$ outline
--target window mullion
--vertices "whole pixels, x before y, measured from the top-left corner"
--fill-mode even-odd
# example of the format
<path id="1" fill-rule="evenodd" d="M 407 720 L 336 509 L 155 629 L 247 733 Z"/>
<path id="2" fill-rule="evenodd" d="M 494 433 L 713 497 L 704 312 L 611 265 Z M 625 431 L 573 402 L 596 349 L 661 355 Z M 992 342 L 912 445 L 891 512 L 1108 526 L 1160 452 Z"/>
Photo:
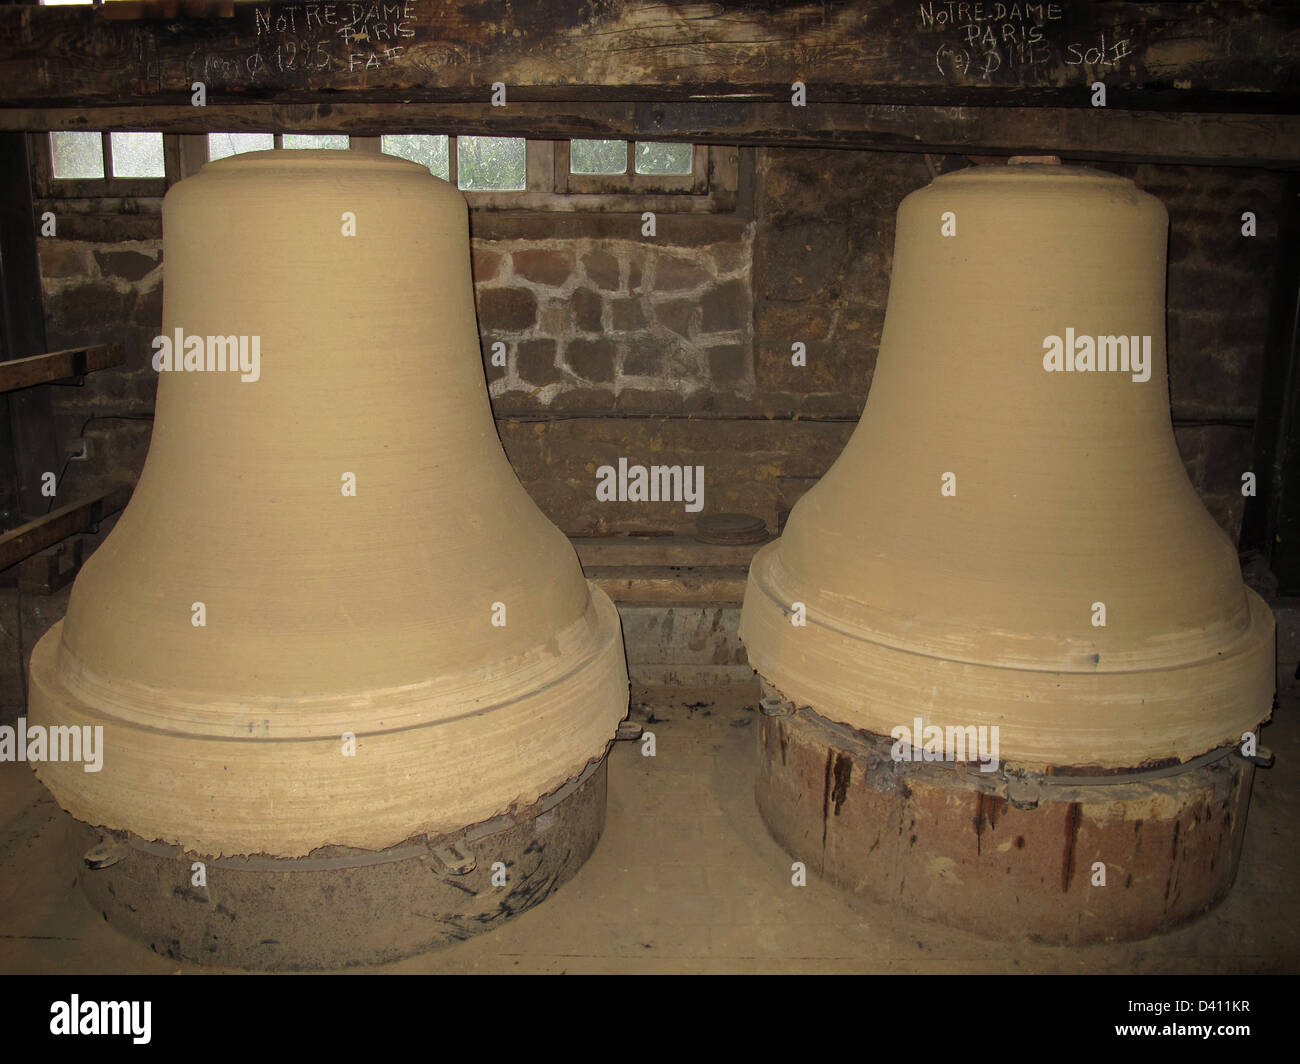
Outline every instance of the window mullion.
<path id="1" fill-rule="evenodd" d="M 105 185 L 105 195 L 117 195 L 112 155 L 112 146 L 111 133 L 107 131 L 101 131 L 101 151 Z"/>

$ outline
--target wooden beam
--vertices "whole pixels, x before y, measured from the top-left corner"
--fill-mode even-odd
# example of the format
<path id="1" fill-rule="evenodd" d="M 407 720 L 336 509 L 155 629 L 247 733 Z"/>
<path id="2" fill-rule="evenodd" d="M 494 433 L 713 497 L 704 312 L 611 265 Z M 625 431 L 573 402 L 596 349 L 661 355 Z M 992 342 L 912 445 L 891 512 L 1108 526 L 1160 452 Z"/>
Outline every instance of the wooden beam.
<path id="1" fill-rule="evenodd" d="M 835 103 L 1088 106 L 1090 84 L 1105 81 L 1113 105 L 1131 109 L 1292 112 L 1300 108 L 1300 10 L 1288 0 L 1115 3 L 1107 0 L 803 0 L 758 4 L 636 0 L 596 0 L 583 4 L 519 4 L 509 0 L 353 0 L 289 3 L 236 3 L 233 18 L 126 21 L 109 18 L 104 7 L 0 6 L 0 100 L 12 107 L 190 104 L 193 83 L 203 82 L 209 104 L 246 100 L 285 102 L 487 102 L 496 82 L 505 85 L 508 102 L 690 101 L 705 98 L 762 100 L 792 106 L 792 83 L 805 83 L 809 109 Z"/>
<path id="2" fill-rule="evenodd" d="M 741 605 L 746 583 L 746 570 L 742 568 L 683 568 L 630 566 L 610 567 L 587 568 L 586 575 L 617 604 L 674 606 L 681 605 Z"/>
<path id="3" fill-rule="evenodd" d="M 45 549 L 75 534 L 96 530 L 101 520 L 123 509 L 131 496 L 133 489 L 131 485 L 121 485 L 89 501 L 70 504 L 26 523 L 0 536 L 0 572 Z"/>
<path id="4" fill-rule="evenodd" d="M 87 373 L 122 364 L 125 358 L 121 344 L 110 344 L 61 350 L 0 363 L 0 392 L 6 392 L 63 379 L 83 376 Z"/>
<path id="5" fill-rule="evenodd" d="M 18 566 L 18 590 L 23 593 L 51 595 L 74 581 L 84 561 L 84 541 L 78 536 L 63 541 L 55 546 L 42 550 L 20 562 Z"/>
<path id="6" fill-rule="evenodd" d="M 104 6 L 104 17 L 114 20 L 172 19 L 183 15 L 189 18 L 230 18 L 234 16 L 235 0 L 116 0 L 112 4 Z"/>
<path id="7" fill-rule="evenodd" d="M 615 138 L 721 144 L 775 145 L 966 154 L 1056 154 L 1067 158 L 1292 168 L 1300 162 L 1300 116 L 1252 114 L 1171 114 L 1110 109 L 830 105 L 806 110 L 783 105 L 727 101 L 708 104 L 590 104 L 565 108 L 541 104 L 514 104 L 505 113 L 484 104 L 411 105 L 361 104 L 283 105 L 257 104 L 213 106 L 0 109 L 0 130 L 149 129 L 170 133 L 285 131 L 346 133 L 356 136 L 408 133 L 479 134 L 541 138 Z"/>
<path id="8" fill-rule="evenodd" d="M 588 575 L 615 567 L 684 567 L 700 569 L 730 568 L 743 570 L 747 567 L 753 555 L 762 545 L 727 545 L 702 543 L 686 533 L 650 537 L 622 536 L 596 537 L 573 537 L 571 541 Z"/>

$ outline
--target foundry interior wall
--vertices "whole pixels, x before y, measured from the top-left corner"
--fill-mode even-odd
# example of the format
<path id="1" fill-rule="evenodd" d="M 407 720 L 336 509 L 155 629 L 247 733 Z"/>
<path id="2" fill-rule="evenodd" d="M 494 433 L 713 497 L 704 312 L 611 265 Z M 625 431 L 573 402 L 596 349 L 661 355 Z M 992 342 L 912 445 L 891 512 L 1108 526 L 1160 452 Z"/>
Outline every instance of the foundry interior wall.
<path id="1" fill-rule="evenodd" d="M 473 267 L 485 366 L 499 431 L 519 478 L 549 518 L 570 535 L 691 530 L 697 516 L 679 503 L 602 503 L 595 498 L 596 469 L 619 461 L 705 467 L 704 513 L 739 511 L 760 515 L 774 532 L 791 505 L 831 465 L 852 432 L 870 387 L 889 285 L 895 214 L 902 198 L 939 174 L 971 163 L 965 156 L 792 148 L 744 148 L 735 208 L 707 214 L 659 214 L 656 238 L 641 238 L 638 213 L 473 211 Z M 1162 199 L 1169 210 L 1168 357 L 1176 440 L 1193 483 L 1212 515 L 1235 541 L 1242 516 L 1241 474 L 1250 469 L 1263 357 L 1282 177 L 1272 171 L 1191 166 L 1101 164 Z M 121 339 L 127 364 L 86 376 L 82 386 L 51 389 L 59 441 L 88 438 L 90 458 L 66 465 L 58 498 L 71 502 L 137 477 L 148 447 L 156 377 L 148 358 L 161 321 L 161 200 L 38 201 L 59 215 L 59 235 L 38 240 L 49 350 Z M 22 656 L 12 587 L 0 615 L 0 714 L 12 719 L 23 704 L 20 661 L 66 605 L 66 595 L 23 596 Z M 1255 238 L 1241 236 L 1241 213 L 1250 210 L 1258 218 Z M 507 367 L 490 362 L 493 343 L 507 344 Z M 793 343 L 806 345 L 807 366 L 791 366 Z"/>

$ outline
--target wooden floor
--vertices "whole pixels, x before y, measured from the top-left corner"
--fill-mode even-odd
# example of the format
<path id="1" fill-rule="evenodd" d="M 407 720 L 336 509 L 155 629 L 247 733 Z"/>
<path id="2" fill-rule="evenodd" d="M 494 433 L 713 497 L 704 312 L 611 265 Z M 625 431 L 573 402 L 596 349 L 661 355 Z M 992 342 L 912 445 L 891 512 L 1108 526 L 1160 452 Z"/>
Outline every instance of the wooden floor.
<path id="1" fill-rule="evenodd" d="M 890 908 L 851 897 L 810 875 L 807 887 L 791 886 L 790 858 L 769 839 L 752 800 L 757 689 L 746 686 L 733 689 L 659 689 L 634 692 L 633 717 L 656 734 L 656 757 L 643 757 L 638 743 L 617 743 L 611 755 L 608 823 L 599 847 L 578 876 L 538 908 L 487 934 L 447 949 L 372 970 L 383 972 L 658 972 L 1279 972 L 1300 968 L 1300 698 L 1285 698 L 1263 740 L 1278 755 L 1276 767 L 1258 773 L 1238 883 L 1221 907 L 1185 930 L 1136 943 L 1065 949 L 1005 943 L 902 917 Z M 65 815 L 47 796 L 25 764 L 0 763 L 0 971 L 97 973 L 199 971 L 160 957 L 118 935 L 81 899 Z"/>

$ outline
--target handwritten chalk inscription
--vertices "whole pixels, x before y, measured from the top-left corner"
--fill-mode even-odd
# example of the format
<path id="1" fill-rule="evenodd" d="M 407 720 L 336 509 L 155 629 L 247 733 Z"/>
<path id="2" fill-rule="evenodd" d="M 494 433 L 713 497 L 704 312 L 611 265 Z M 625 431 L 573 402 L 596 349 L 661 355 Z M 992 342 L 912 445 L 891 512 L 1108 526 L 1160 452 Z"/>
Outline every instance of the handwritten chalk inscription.
<path id="1" fill-rule="evenodd" d="M 1022 3 L 1018 2 L 968 2 L 964 0 L 925 0 L 919 4 L 918 29 L 928 35 L 943 35 L 935 53 L 935 63 L 946 80 L 990 79 L 1001 70 L 1003 78 L 1040 80 L 1057 67 L 1083 67 L 1090 77 L 1114 67 L 1132 52 L 1132 39 L 1098 32 L 1093 39 L 1073 40 L 1068 37 L 1067 2 Z"/>
<path id="2" fill-rule="evenodd" d="M 401 57 L 415 39 L 419 0 L 370 1 L 346 0 L 339 2 L 308 2 L 284 4 L 260 4 L 252 9 L 256 44 L 254 49 L 201 56 L 202 78 L 218 83 L 274 81 L 281 82 L 296 74 L 306 82 L 314 75 L 327 73 L 355 75 L 382 69 Z"/>
<path id="3" fill-rule="evenodd" d="M 353 71 L 375 69 L 399 57 L 415 34 L 416 0 L 400 0 L 392 3 L 373 2 L 307 3 L 260 7 L 254 11 L 259 44 L 274 45 L 272 54 L 257 51 L 279 71 L 300 69 Z"/>

